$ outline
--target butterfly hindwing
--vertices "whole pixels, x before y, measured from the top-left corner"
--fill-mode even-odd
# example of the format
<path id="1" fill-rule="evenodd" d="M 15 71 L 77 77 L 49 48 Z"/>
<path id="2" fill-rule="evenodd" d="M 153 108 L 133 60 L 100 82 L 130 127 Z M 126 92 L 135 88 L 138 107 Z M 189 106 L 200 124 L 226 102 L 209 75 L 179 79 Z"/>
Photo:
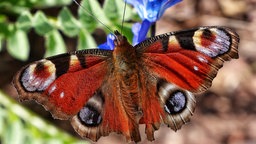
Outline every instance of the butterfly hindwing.
<path id="1" fill-rule="evenodd" d="M 161 123 L 165 123 L 169 127 L 170 127 L 175 131 L 181 128 L 182 125 L 189 122 L 190 116 L 192 116 L 195 108 L 196 101 L 194 96 L 191 92 L 181 88 L 172 83 L 170 83 L 160 77 L 155 77 L 157 76 L 151 74 L 146 71 L 141 71 L 140 75 L 141 81 L 141 86 L 140 88 L 142 93 L 141 95 L 141 99 L 147 99 L 141 101 L 141 108 L 143 112 L 143 117 L 139 120 L 140 124 L 146 124 L 145 132 L 148 140 L 153 141 L 154 139 L 154 131 L 159 129 Z"/>
<path id="2" fill-rule="evenodd" d="M 129 94 L 125 92 L 126 88 L 120 88 L 122 80 L 115 77 L 114 74 L 110 74 L 108 80 L 104 83 L 93 97 L 89 99 L 86 104 L 75 117 L 72 118 L 71 122 L 74 128 L 81 136 L 85 138 L 89 138 L 94 141 L 96 141 L 102 136 L 106 136 L 110 134 L 108 133 L 115 132 L 124 135 L 127 141 L 140 141 L 140 136 L 138 126 L 139 125 L 136 119 L 136 110 L 131 110 L 135 104 L 132 103 L 131 97 L 124 98 L 125 95 L 130 96 Z M 90 112 L 94 113 L 90 117 Z M 121 96 L 120 91 L 123 91 Z M 131 100 L 128 102 L 126 101 Z"/>
<path id="3" fill-rule="evenodd" d="M 64 119 L 68 119 L 77 113 L 82 107 L 87 100 L 93 95 L 96 90 L 102 83 L 104 79 L 107 72 L 107 59 L 111 56 L 112 52 L 108 51 L 94 49 L 92 50 L 86 50 L 78 51 L 71 53 L 62 54 L 37 61 L 22 68 L 16 75 L 13 82 L 17 90 L 20 95 L 19 100 L 30 100 L 34 99 L 41 104 L 48 110 L 50 111 L 55 118 Z"/>

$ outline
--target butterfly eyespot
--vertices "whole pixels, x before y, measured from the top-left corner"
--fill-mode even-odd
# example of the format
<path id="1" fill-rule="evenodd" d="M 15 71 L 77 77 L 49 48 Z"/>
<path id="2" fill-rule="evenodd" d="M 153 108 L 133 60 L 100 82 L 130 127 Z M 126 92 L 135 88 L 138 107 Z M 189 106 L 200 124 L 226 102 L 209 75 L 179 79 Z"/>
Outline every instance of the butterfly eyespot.
<path id="1" fill-rule="evenodd" d="M 180 91 L 176 91 L 172 93 L 166 101 L 164 107 L 165 111 L 170 114 L 175 114 L 179 113 L 185 109 L 187 99 L 184 93 Z"/>
<path id="2" fill-rule="evenodd" d="M 20 78 L 20 81 L 22 85 L 25 90 L 31 92 L 38 91 L 42 91 L 46 89 L 56 78 L 55 71 L 56 73 L 56 69 L 55 66 L 51 61 L 43 59 L 43 60 L 40 61 L 29 66 L 25 69 L 23 71 Z"/>
<path id="3" fill-rule="evenodd" d="M 163 108 L 167 115 L 163 118 L 164 122 L 175 131 L 181 128 L 182 125 L 187 123 L 190 119 L 190 116 L 192 116 L 195 109 L 196 100 L 195 99 L 194 94 L 190 92 L 179 87 L 174 84 L 167 82 L 166 80 L 160 79 L 157 84 L 157 88 L 159 97 L 163 106 Z"/>
<path id="4" fill-rule="evenodd" d="M 102 117 L 100 113 L 92 106 L 88 105 L 87 105 L 81 109 L 78 115 L 78 117 L 82 123 L 86 126 L 93 127 L 93 126 L 97 126 L 101 123 L 102 119 Z"/>
<path id="5" fill-rule="evenodd" d="M 93 97 L 88 100 L 86 105 L 79 111 L 78 115 L 77 115 L 83 125 L 84 124 L 85 126 L 92 127 L 97 126 L 101 123 L 102 119 L 101 112 L 103 107 L 104 101 L 104 99 L 101 92 L 99 91 L 95 93 Z"/>

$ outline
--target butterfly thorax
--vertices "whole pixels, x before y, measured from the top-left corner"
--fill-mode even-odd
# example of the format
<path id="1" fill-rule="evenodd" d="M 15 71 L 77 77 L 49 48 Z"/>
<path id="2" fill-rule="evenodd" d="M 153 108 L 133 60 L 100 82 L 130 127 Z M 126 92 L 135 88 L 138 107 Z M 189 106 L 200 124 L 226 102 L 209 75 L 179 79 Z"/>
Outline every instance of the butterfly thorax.
<path id="1" fill-rule="evenodd" d="M 113 54 L 114 68 L 116 72 L 127 73 L 133 73 L 135 69 L 136 71 L 137 61 L 136 52 L 134 47 L 128 42 L 126 37 L 121 35 L 118 31 L 115 31 L 116 38 L 114 42 L 115 46 L 115 48 L 113 52 Z"/>
<path id="2" fill-rule="evenodd" d="M 133 70 L 135 65 L 136 65 L 136 52 L 132 45 L 129 44 L 125 37 L 118 37 L 121 38 L 116 41 L 116 45 L 113 53 L 113 57 L 115 70 L 122 71 Z"/>

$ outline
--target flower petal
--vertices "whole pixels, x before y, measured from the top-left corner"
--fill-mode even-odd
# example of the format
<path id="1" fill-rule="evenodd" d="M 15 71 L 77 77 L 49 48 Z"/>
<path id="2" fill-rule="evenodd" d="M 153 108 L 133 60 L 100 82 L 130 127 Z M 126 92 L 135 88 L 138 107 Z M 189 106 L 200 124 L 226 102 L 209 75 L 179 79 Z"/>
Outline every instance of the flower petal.
<path id="1" fill-rule="evenodd" d="M 146 19 L 151 22 L 154 22 L 158 20 L 163 14 L 166 9 L 176 4 L 177 3 L 183 1 L 181 0 L 124 0 L 128 3 L 134 6 L 139 15 L 142 20 Z"/>
<path id="2" fill-rule="evenodd" d="M 168 0 L 167 2 L 163 3 L 159 12 L 158 17 L 159 18 L 163 15 L 164 11 L 170 7 L 182 1 L 183 0 Z"/>
<path id="3" fill-rule="evenodd" d="M 150 23 L 146 18 L 145 20 L 143 20 L 142 24 L 138 23 L 135 23 L 132 27 L 132 31 L 134 35 L 133 40 L 133 45 L 135 45 L 141 42 L 146 39 L 147 33 L 148 32 L 151 25 L 151 21 Z"/>
<path id="4" fill-rule="evenodd" d="M 107 42 L 104 43 L 99 45 L 98 46 L 99 49 L 109 50 L 113 50 L 115 46 L 114 44 L 115 36 L 114 34 L 108 34 L 107 38 Z"/>

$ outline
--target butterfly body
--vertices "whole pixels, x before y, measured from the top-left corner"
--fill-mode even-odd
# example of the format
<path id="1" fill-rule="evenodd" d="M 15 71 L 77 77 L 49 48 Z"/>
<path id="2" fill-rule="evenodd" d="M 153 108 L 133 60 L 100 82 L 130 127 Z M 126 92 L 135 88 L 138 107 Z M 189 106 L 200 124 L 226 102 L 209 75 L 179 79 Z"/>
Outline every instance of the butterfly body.
<path id="1" fill-rule="evenodd" d="M 120 133 L 124 135 L 128 141 L 140 142 L 139 124 L 146 124 L 145 132 L 147 136 L 148 140 L 154 140 L 154 131 L 159 129 L 161 123 L 164 123 L 176 131 L 184 124 L 188 122 L 190 117 L 193 113 L 196 104 L 194 93 L 202 92 L 208 89 L 219 68 L 222 67 L 224 61 L 234 58 L 238 58 L 238 35 L 230 29 L 221 27 L 201 27 L 185 31 L 172 32 L 150 38 L 135 46 L 130 45 L 125 37 L 116 32 L 115 49 L 112 51 L 95 49 L 78 51 L 47 58 L 28 65 L 21 69 L 14 78 L 14 84 L 20 96 L 20 100 L 29 100 L 34 99 L 50 111 L 55 118 L 62 119 L 69 119 L 75 130 L 83 137 L 96 141 L 102 136 L 105 136 L 112 132 Z"/>

